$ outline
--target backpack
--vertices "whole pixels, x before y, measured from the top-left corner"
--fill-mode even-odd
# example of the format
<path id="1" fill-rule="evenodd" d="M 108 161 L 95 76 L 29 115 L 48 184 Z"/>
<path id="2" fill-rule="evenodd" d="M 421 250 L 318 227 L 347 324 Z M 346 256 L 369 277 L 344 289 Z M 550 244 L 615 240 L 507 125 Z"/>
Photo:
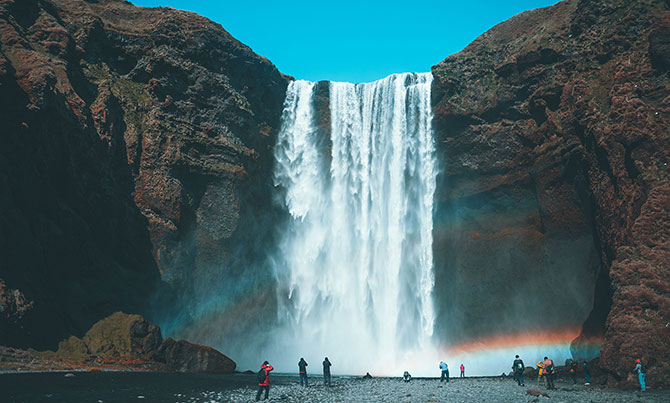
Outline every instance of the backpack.
<path id="1" fill-rule="evenodd" d="M 640 373 L 646 374 L 646 369 L 644 365 L 642 364 L 640 364 Z"/>
<path id="2" fill-rule="evenodd" d="M 264 368 L 263 368 L 259 370 L 257 374 L 257 379 L 259 383 L 264 383 L 267 377 L 267 374 Z"/>

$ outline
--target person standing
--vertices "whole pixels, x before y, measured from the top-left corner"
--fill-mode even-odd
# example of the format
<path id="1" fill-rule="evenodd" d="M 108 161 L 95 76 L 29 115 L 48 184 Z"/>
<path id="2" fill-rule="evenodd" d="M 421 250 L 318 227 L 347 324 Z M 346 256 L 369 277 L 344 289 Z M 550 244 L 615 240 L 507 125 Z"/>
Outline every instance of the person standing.
<path id="1" fill-rule="evenodd" d="M 577 365 L 578 364 L 574 361 L 571 361 L 570 366 L 569 373 L 571 378 L 573 382 L 573 385 L 576 384 Z"/>
<path id="2" fill-rule="evenodd" d="M 305 358 L 301 358 L 298 364 L 299 367 L 300 381 L 301 386 L 303 386 L 303 380 L 304 382 L 304 386 L 306 387 L 308 386 L 308 382 L 306 370 L 306 366 L 308 366 L 308 365 L 304 359 Z"/>
<path id="3" fill-rule="evenodd" d="M 538 374 L 537 383 L 538 387 L 540 385 L 540 381 L 542 381 L 543 385 L 546 385 L 546 380 L 545 382 L 544 373 L 543 362 L 541 359 L 536 365 L 538 369 Z"/>
<path id="4" fill-rule="evenodd" d="M 525 386 L 523 377 L 523 373 L 525 369 L 525 366 L 523 362 L 519 357 L 519 355 L 516 355 L 513 364 L 513 370 L 514 374 L 519 386 Z"/>
<path id="5" fill-rule="evenodd" d="M 642 364 L 640 359 L 636 359 L 636 365 L 634 369 L 635 372 L 637 372 L 640 385 L 641 391 L 645 391 L 646 389 L 645 379 L 646 375 L 646 369 L 643 364 Z"/>
<path id="6" fill-rule="evenodd" d="M 439 365 L 441 372 L 440 382 L 444 381 L 446 378 L 446 382 L 449 382 L 449 373 L 448 366 L 445 362 L 441 361 Z"/>
<path id="7" fill-rule="evenodd" d="M 460 377 L 463 378 L 465 377 L 465 368 L 464 364 L 461 364 L 460 367 Z"/>
<path id="8" fill-rule="evenodd" d="M 590 369 L 586 361 L 585 362 L 584 360 L 582 369 L 584 374 L 585 380 L 585 385 L 590 385 Z"/>
<path id="9" fill-rule="evenodd" d="M 547 383 L 547 388 L 550 389 L 555 389 L 554 382 L 554 365 L 553 361 L 546 357 L 544 357 L 544 366 L 543 364 L 545 376 Z"/>
<path id="10" fill-rule="evenodd" d="M 258 373 L 259 389 L 256 395 L 256 401 L 259 401 L 262 391 L 265 390 L 265 395 L 264 400 L 267 400 L 269 397 L 269 390 L 270 386 L 269 377 L 269 372 L 274 369 L 267 361 L 263 361 L 265 362 L 261 365 L 261 369 Z"/>
<path id="11" fill-rule="evenodd" d="M 331 377 L 330 368 L 332 364 L 331 363 L 328 358 L 326 356 L 323 362 L 323 369 L 324 385 L 331 386 Z"/>

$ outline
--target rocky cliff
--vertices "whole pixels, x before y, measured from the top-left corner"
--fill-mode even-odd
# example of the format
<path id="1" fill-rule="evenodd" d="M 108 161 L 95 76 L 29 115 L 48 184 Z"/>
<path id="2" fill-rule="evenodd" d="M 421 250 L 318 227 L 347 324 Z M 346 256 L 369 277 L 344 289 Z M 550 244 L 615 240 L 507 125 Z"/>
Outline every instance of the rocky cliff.
<path id="1" fill-rule="evenodd" d="M 58 340 L 73 340 L 68 349 L 80 351 L 79 337 L 96 321 L 116 311 L 143 312 L 163 325 L 163 331 L 196 341 L 243 339 L 260 320 L 251 314 L 275 303 L 262 260 L 273 242 L 272 155 L 287 79 L 268 61 L 237 41 L 217 24 L 194 14 L 166 8 L 142 9 L 120 0 L 0 0 L 0 230 L 0 344 L 54 349 Z M 670 385 L 670 289 L 668 141 L 670 124 L 670 3 L 658 0 L 616 1 L 568 0 L 548 8 L 523 13 L 491 29 L 463 50 L 433 67 L 433 103 L 441 171 L 437 187 L 434 238 L 438 338 L 455 344 L 507 333 L 520 339 L 526 334 L 581 334 L 572 344 L 575 355 L 586 357 L 602 346 L 601 364 L 613 383 L 630 384 L 629 368 L 638 356 L 648 364 L 650 385 Z M 188 357 L 193 346 L 169 340 L 161 351 L 167 360 Z M 327 85 L 319 83 L 316 100 L 325 112 L 328 102 Z M 329 129 L 328 115 L 318 117 L 324 135 Z M 156 308 L 162 306 L 173 320 L 168 320 Z"/>
<path id="2" fill-rule="evenodd" d="M 649 366 L 648 378 L 653 385 L 670 385 L 670 283 L 670 178 L 668 173 L 670 126 L 670 4 L 666 1 L 624 1 L 566 0 L 552 7 L 525 12 L 489 30 L 462 51 L 434 66 L 433 101 L 436 133 L 443 174 L 439 177 L 435 231 L 436 282 L 445 286 L 437 289 L 438 323 L 448 323 L 450 327 L 438 325 L 437 333 L 456 341 L 498 332 L 518 334 L 518 328 L 553 332 L 580 323 L 582 335 L 572 343 L 576 355 L 589 355 L 589 349 L 602 343 L 601 363 L 613 383 L 631 384 L 630 373 L 635 358 L 642 358 Z M 467 296 L 455 287 L 469 284 Z"/>
<path id="3" fill-rule="evenodd" d="M 272 64 L 229 35 L 221 26 L 194 14 L 167 8 L 145 9 L 120 0 L 1 0 L 0 7 L 0 119 L 3 123 L 0 145 L 0 245 L 3 254 L 0 272 L 0 344 L 44 348 L 71 334 L 80 335 L 97 320 L 117 310 L 154 313 L 150 298 L 164 296 L 153 306 L 178 304 L 185 320 L 199 314 L 198 307 L 210 289 L 233 293 L 229 284 L 238 284 L 271 234 L 256 230 L 269 226 L 272 153 L 287 81 Z"/>

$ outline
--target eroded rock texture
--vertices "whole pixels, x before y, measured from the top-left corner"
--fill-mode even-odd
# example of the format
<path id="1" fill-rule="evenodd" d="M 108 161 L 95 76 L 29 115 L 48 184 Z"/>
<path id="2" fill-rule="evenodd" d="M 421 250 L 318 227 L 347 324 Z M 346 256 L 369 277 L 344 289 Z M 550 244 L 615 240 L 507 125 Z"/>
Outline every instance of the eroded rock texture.
<path id="1" fill-rule="evenodd" d="M 176 341 L 171 338 L 167 338 L 161 344 L 155 355 L 158 361 L 166 363 L 167 369 L 171 371 L 184 372 L 228 373 L 233 373 L 236 367 L 235 362 L 218 351 L 210 347 L 190 343 L 182 340 Z"/>
<path id="2" fill-rule="evenodd" d="M 1 0 L 0 5 L 0 118 L 3 122 L 0 149 L 0 245 L 3 254 L 0 278 L 35 304 L 23 318 L 3 319 L 0 344 L 48 348 L 69 334 L 81 335 L 95 321 L 119 309 L 132 312 L 146 312 L 160 277 L 170 285 L 158 293 L 169 296 L 161 304 L 178 303 L 185 318 L 203 314 L 197 308 L 210 297 L 210 291 L 233 294 L 231 284 L 239 284 L 260 248 L 268 244 L 270 233 L 256 228 L 269 228 L 272 152 L 287 80 L 270 63 L 230 36 L 221 26 L 195 14 L 167 8 L 143 9 L 118 0 Z"/>
<path id="3" fill-rule="evenodd" d="M 649 364 L 648 378 L 653 385 L 670 385 L 670 282 L 670 182 L 668 174 L 670 123 L 669 37 L 670 17 L 668 2 L 647 0 L 625 1 L 568 0 L 548 8 L 526 12 L 496 26 L 459 53 L 434 66 L 433 100 L 438 147 L 444 171 L 439 179 L 435 239 L 436 276 L 438 303 L 438 333 L 459 340 L 494 332 L 518 332 L 516 324 L 539 332 L 543 325 L 554 332 L 584 320 L 581 337 L 572 344 L 576 354 L 584 353 L 590 342 L 604 337 L 601 364 L 615 382 L 633 383 L 628 374 L 637 356 Z M 471 284 L 466 295 L 449 284 Z"/>
<path id="4" fill-rule="evenodd" d="M 205 373 L 233 373 L 236 367 L 235 362 L 215 349 L 181 340 L 177 341 L 171 338 L 163 339 L 161 329 L 140 315 L 117 312 L 95 323 L 82 338 L 72 336 L 59 342 L 57 351 L 47 351 L 41 352 L 33 350 L 26 352 L 22 350 L 0 349 L 3 367 L 11 367 L 15 364 L 30 362 L 27 353 L 36 357 L 32 364 L 33 368 L 42 370 L 46 367 L 61 368 L 71 366 L 96 369 L 109 368 L 143 369 L 148 370 Z"/>

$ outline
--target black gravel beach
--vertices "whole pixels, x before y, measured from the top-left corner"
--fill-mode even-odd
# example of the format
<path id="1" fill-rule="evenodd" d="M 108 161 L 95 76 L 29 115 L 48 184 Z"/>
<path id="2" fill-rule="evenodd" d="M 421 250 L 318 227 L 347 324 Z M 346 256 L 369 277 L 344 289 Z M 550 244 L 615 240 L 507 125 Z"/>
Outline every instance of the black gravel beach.
<path id="1" fill-rule="evenodd" d="M 519 387 L 511 379 L 487 378 L 452 379 L 450 383 L 441 383 L 436 378 L 416 378 L 406 384 L 399 378 L 375 378 L 366 380 L 356 377 L 333 377 L 332 387 L 324 387 L 320 377 L 312 377 L 308 388 L 301 387 L 297 376 L 277 374 L 271 377 L 270 402 L 514 402 L 670 402 L 670 390 L 650 390 L 643 392 L 628 390 L 605 389 L 598 386 L 573 385 L 569 380 L 558 380 L 556 390 L 548 391 L 529 382 L 526 387 Z M 70 375 L 53 373 L 7 374 L 0 375 L 0 402 L 90 402 L 97 403 L 120 402 L 164 402 L 187 403 L 249 402 L 254 401 L 257 388 L 254 375 L 210 375 L 163 373 L 92 372 L 75 372 Z M 527 390 L 533 388 L 547 392 L 550 398 L 527 395 Z"/>

